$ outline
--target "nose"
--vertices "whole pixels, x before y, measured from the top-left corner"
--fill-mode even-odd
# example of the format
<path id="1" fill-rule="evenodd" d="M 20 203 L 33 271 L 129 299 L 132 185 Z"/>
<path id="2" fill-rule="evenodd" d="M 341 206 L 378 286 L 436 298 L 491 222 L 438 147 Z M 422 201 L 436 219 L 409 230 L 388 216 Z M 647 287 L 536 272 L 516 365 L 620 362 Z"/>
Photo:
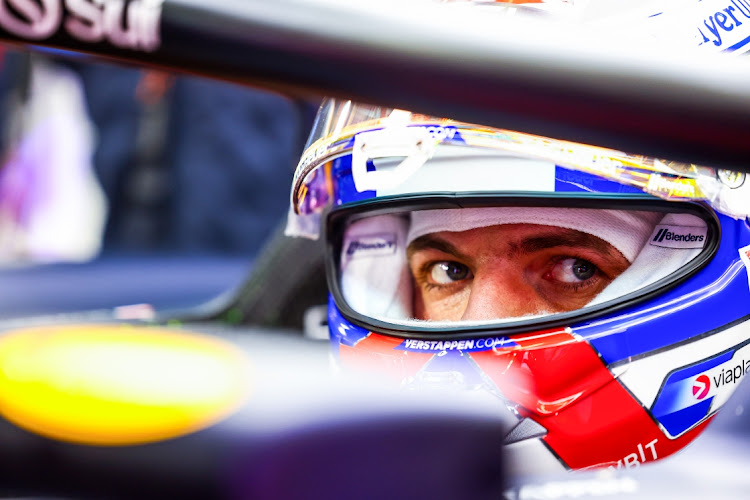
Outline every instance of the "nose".
<path id="1" fill-rule="evenodd" d="M 541 312 L 543 308 L 541 300 L 534 290 L 519 276 L 499 270 L 480 276 L 475 276 L 466 308 L 461 319 L 471 321 L 513 318 Z"/>

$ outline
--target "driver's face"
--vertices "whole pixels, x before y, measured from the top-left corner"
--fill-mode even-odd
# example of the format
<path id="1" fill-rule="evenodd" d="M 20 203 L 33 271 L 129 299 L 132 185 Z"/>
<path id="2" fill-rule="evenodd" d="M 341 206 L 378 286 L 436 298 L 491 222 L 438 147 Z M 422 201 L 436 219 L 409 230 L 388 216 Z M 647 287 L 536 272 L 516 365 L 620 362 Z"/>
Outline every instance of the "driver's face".
<path id="1" fill-rule="evenodd" d="M 571 311 L 583 307 L 589 302 L 630 265 L 627 259 L 609 243 L 592 235 L 574 230 L 534 224 L 507 224 L 456 232 L 443 231 L 419 237 L 410 244 L 407 250 L 409 267 L 414 280 L 414 314 L 417 319 L 454 321 L 500 319 L 535 314 Z"/>

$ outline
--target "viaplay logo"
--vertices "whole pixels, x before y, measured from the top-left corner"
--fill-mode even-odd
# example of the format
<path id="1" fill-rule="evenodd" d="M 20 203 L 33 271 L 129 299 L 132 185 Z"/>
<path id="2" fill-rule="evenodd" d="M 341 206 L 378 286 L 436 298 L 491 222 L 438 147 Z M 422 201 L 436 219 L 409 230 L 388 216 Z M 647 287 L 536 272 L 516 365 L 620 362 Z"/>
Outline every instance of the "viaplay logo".
<path id="1" fill-rule="evenodd" d="M 710 380 L 708 376 L 703 374 L 696 378 L 693 384 L 692 389 L 692 393 L 695 398 L 699 401 L 703 399 L 708 395 L 710 388 Z"/>
<path id="2" fill-rule="evenodd" d="M 677 369 L 667 376 L 651 408 L 652 414 L 671 437 L 677 437 L 703 420 L 721 407 L 731 395 L 739 383 L 750 371 L 750 344 L 735 347 L 694 364 Z"/>

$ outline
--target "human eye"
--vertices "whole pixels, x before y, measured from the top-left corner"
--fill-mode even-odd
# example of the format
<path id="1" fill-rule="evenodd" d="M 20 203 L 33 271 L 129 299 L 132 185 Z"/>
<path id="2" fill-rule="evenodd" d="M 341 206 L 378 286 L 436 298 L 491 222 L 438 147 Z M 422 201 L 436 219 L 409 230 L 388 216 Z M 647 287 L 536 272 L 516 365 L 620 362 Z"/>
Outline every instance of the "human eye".
<path id="1" fill-rule="evenodd" d="M 462 281 L 473 277 L 471 271 L 467 266 L 457 262 L 451 261 L 440 261 L 428 265 L 426 271 L 427 283 L 432 285 L 443 286 L 450 285 L 456 282 Z"/>
<path id="2" fill-rule="evenodd" d="M 601 272 L 597 266 L 591 262 L 582 258 L 570 257 L 564 257 L 555 261 L 552 266 L 545 275 L 546 279 L 574 287 L 590 284 L 597 281 L 601 274 Z"/>

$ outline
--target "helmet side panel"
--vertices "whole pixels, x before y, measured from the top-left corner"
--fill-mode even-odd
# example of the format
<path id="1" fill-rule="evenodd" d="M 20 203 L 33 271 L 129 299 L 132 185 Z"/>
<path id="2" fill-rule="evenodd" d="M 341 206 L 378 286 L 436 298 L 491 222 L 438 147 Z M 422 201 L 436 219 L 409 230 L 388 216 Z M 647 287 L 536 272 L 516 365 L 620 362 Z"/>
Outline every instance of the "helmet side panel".
<path id="1" fill-rule="evenodd" d="M 738 221 L 719 215 L 722 228 L 721 242 L 717 253 L 709 263 L 689 280 L 647 302 L 592 321 L 572 326 L 574 333 L 589 341 L 608 365 L 623 361 L 698 338 L 723 331 L 728 325 L 750 319 L 750 292 L 747 271 L 739 256 L 738 249 L 750 244 L 750 229 L 745 221 Z"/>

